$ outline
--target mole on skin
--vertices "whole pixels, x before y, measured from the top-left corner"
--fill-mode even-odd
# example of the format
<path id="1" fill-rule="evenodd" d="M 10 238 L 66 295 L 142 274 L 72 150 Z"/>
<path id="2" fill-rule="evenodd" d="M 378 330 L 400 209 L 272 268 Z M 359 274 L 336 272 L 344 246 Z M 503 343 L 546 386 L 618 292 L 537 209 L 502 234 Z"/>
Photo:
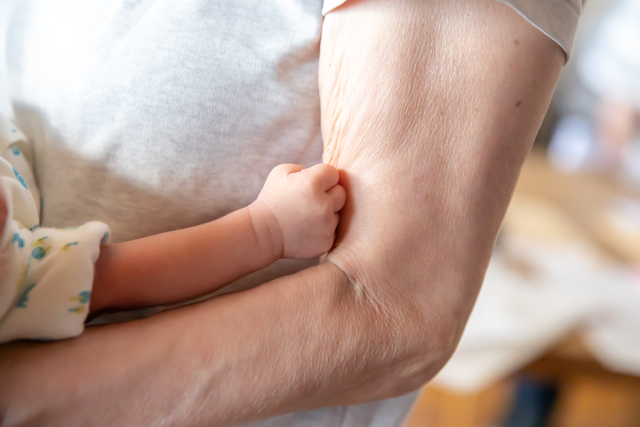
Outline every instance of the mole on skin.
<path id="1" fill-rule="evenodd" d="M 519 46 L 520 43 L 519 40 L 515 39 L 514 42 L 515 45 L 518 46 Z"/>
<path id="2" fill-rule="evenodd" d="M 518 101 L 515 106 L 518 107 L 522 104 L 522 101 Z"/>

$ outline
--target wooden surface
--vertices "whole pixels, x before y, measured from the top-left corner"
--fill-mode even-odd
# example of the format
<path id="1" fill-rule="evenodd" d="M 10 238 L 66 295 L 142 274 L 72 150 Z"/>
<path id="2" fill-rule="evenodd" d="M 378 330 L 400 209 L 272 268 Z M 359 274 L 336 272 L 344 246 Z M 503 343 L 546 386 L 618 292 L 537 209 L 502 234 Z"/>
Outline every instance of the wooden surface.
<path id="1" fill-rule="evenodd" d="M 543 154 L 534 151 L 526 161 L 516 188 L 514 197 L 535 197 L 548 202 L 562 211 L 583 237 L 592 241 L 602 250 L 604 255 L 621 262 L 640 265 L 640 235 L 621 231 L 611 226 L 604 218 L 608 208 L 619 199 L 623 198 L 640 202 L 638 193 L 627 188 L 611 177 L 593 172 L 585 172 L 570 174 L 565 174 L 555 171 L 547 162 Z"/>
<path id="2" fill-rule="evenodd" d="M 511 401 L 513 385 L 511 381 L 503 381 L 477 393 L 461 394 L 449 391 L 445 389 L 433 386 L 427 386 L 423 391 L 405 427 L 445 427 L 498 426 L 503 419 Z"/>

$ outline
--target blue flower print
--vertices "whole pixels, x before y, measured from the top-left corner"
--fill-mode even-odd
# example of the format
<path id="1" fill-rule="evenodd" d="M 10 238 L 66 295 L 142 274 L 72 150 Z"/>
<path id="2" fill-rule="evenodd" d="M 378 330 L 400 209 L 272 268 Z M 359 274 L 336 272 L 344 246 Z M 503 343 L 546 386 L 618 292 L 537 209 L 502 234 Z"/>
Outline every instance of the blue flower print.
<path id="1" fill-rule="evenodd" d="M 85 304 L 89 302 L 90 296 L 91 295 L 90 291 L 82 291 L 84 292 L 80 292 L 78 297 L 80 303 Z"/>
<path id="2" fill-rule="evenodd" d="M 13 169 L 14 173 L 16 177 L 23 186 L 23 187 L 27 189 L 29 188 L 27 184 L 23 178 L 18 171 L 14 168 Z"/>
<path id="3" fill-rule="evenodd" d="M 45 248 L 42 246 L 44 244 L 44 240 L 48 238 L 48 236 L 44 236 L 44 237 L 37 239 L 33 244 L 34 248 L 32 251 L 31 255 L 33 258 L 38 260 L 44 258 L 47 252 L 50 248 L 50 246 L 49 246 Z"/>
<path id="4" fill-rule="evenodd" d="M 27 306 L 28 299 L 28 295 L 36 285 L 37 284 L 32 284 L 25 288 L 24 292 L 23 292 L 18 301 L 15 307 L 18 308 L 26 308 Z"/>
<path id="5" fill-rule="evenodd" d="M 18 147 L 17 146 L 13 146 L 12 149 L 13 154 L 16 156 L 20 155 L 21 152 L 20 151 Z"/>
<path id="6" fill-rule="evenodd" d="M 40 246 L 34 248 L 31 255 L 35 259 L 39 259 L 37 260 L 44 258 L 49 248 L 44 248 Z"/>
<path id="7" fill-rule="evenodd" d="M 85 291 L 81 292 L 76 296 L 69 298 L 73 301 L 78 301 L 82 304 L 86 304 L 89 303 L 90 299 L 91 292 L 89 291 Z"/>
<path id="8" fill-rule="evenodd" d="M 60 248 L 60 251 L 68 251 L 71 246 L 75 246 L 78 245 L 78 242 L 71 242 L 64 245 L 64 246 Z"/>
<path id="9" fill-rule="evenodd" d="M 22 239 L 18 233 L 14 233 L 12 240 L 12 243 L 16 243 L 17 242 L 19 248 L 25 247 L 24 246 L 24 240 Z"/>

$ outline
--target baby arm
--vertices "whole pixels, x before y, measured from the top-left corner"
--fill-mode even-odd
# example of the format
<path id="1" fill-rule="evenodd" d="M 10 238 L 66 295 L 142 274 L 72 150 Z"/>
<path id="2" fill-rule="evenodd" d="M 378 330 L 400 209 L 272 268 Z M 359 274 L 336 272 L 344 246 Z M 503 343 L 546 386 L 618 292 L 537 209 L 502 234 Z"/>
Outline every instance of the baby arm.
<path id="1" fill-rule="evenodd" d="M 93 312 L 108 308 L 130 308 L 171 303 L 210 293 L 243 276 L 266 266 L 281 258 L 314 258 L 328 251 L 333 245 L 339 212 L 346 200 L 346 191 L 339 183 L 338 171 L 330 165 L 319 164 L 310 168 L 294 165 L 280 165 L 273 169 L 256 201 L 247 207 L 231 213 L 215 221 L 192 227 L 121 243 L 103 246 L 96 267 L 96 274 L 90 307 Z"/>
<path id="2" fill-rule="evenodd" d="M 329 165 L 317 165 L 308 169 L 294 165 L 281 165 L 273 170 L 257 200 L 252 205 L 210 223 L 119 244 L 105 245 L 110 231 L 104 223 L 90 222 L 74 229 L 39 228 L 39 195 L 31 168 L 31 146 L 25 136 L 6 118 L 0 115 L 0 343 L 18 339 L 60 339 L 81 334 L 88 310 L 95 311 L 105 308 L 127 308 L 176 302 L 211 292 L 282 257 L 301 258 L 317 257 L 331 248 L 338 219 L 337 211 L 343 207 L 346 191 L 338 185 L 338 171 Z"/>

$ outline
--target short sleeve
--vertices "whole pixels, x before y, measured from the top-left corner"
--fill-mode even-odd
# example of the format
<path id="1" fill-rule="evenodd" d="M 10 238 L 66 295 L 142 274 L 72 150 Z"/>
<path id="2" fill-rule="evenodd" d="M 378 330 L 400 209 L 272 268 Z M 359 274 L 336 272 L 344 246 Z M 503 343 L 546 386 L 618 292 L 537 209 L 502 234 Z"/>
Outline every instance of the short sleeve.
<path id="1" fill-rule="evenodd" d="M 511 6 L 534 26 L 557 43 L 564 51 L 568 60 L 571 54 L 579 20 L 581 14 L 583 9 L 585 0 L 497 0 Z"/>
<path id="2" fill-rule="evenodd" d="M 343 4 L 347 1 L 345 0 L 325 0 L 323 3 L 322 14 L 325 15 L 334 9 Z"/>
<path id="3" fill-rule="evenodd" d="M 564 51 L 568 60 L 571 54 L 575 35 L 578 23 L 584 4 L 584 0 L 497 0 L 512 7 L 529 22 L 559 45 Z M 322 12 L 325 15 L 334 9 L 348 1 L 346 0 L 324 0 Z"/>

